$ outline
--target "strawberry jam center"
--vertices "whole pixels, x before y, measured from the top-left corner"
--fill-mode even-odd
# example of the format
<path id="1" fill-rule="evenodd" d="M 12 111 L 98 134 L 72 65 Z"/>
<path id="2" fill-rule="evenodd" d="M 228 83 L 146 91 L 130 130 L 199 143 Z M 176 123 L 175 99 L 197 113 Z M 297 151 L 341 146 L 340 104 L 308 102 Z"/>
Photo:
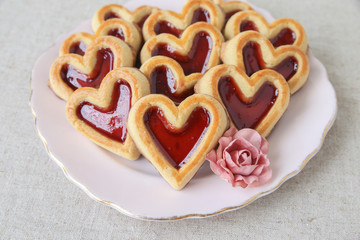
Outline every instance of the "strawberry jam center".
<path id="1" fill-rule="evenodd" d="M 170 45 L 164 43 L 160 43 L 156 45 L 152 52 L 152 56 L 160 55 L 169 57 L 177 61 L 182 67 L 184 71 L 185 75 L 187 75 L 198 72 L 203 73 L 206 71 L 208 63 L 212 49 L 212 40 L 208 33 L 204 32 L 200 32 L 195 35 L 192 46 L 190 50 L 187 55 L 182 55 L 176 51 L 176 49 Z"/>
<path id="2" fill-rule="evenodd" d="M 131 105 L 131 99 L 132 95 L 131 88 L 127 82 L 119 80 L 115 83 L 110 104 L 107 107 L 103 108 L 94 105 L 88 102 L 84 102 L 79 105 L 77 109 L 77 116 L 87 124 L 97 131 L 111 139 L 124 143 L 126 139 L 127 134 L 126 123 Z"/>
<path id="3" fill-rule="evenodd" d="M 87 45 L 83 42 L 79 41 L 74 43 L 70 46 L 69 53 L 79 54 L 78 55 L 84 56 L 85 52 L 87 48 Z"/>
<path id="4" fill-rule="evenodd" d="M 247 128 L 251 128 L 255 129 L 268 113 L 274 104 L 277 98 L 278 94 L 278 89 L 271 83 L 265 82 L 252 97 L 248 98 L 244 96 L 232 77 L 228 76 L 224 76 L 219 80 L 218 87 L 218 91 L 221 98 L 229 114 L 232 121 L 235 125 L 237 129 Z"/>
<path id="5" fill-rule="evenodd" d="M 174 103 L 178 105 L 179 104 L 186 98 L 191 95 L 195 93 L 192 87 L 190 89 L 186 90 L 179 94 L 176 93 L 176 82 L 177 80 L 170 69 L 165 66 L 159 66 L 154 69 L 151 74 L 150 79 L 151 93 L 156 94 L 162 94 L 170 98 Z"/>
<path id="6" fill-rule="evenodd" d="M 60 74 L 62 79 L 68 86 L 74 90 L 83 87 L 89 87 L 98 88 L 100 85 L 103 79 L 106 75 L 109 72 L 113 69 L 114 57 L 111 49 L 107 48 L 103 48 L 98 51 L 96 57 L 96 63 L 93 70 L 90 74 L 86 74 L 81 72 L 72 65 L 66 64 L 62 67 Z"/>
<path id="7" fill-rule="evenodd" d="M 210 115 L 204 108 L 200 107 L 194 109 L 185 123 L 181 128 L 177 128 L 167 121 L 163 112 L 159 107 L 153 107 L 148 109 L 143 118 L 145 124 L 149 132 L 159 149 L 169 162 L 172 165 L 177 169 L 181 168 L 190 158 L 200 143 L 207 130 L 210 123 Z"/>
<path id="8" fill-rule="evenodd" d="M 246 72 L 247 75 L 250 76 L 254 73 L 262 69 L 266 68 L 264 60 L 263 61 L 260 45 L 254 42 L 250 42 L 245 45 L 242 52 L 243 54 L 243 59 Z M 297 60 L 293 57 L 287 57 L 276 66 L 271 68 L 281 74 L 287 81 L 291 79 L 296 73 L 298 68 L 298 64 Z"/>

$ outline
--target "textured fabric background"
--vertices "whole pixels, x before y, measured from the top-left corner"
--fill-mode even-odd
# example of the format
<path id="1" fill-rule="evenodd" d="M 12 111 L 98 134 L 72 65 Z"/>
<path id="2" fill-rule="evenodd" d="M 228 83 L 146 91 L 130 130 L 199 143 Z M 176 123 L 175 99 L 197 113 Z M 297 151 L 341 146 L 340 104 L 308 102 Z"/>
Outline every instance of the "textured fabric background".
<path id="1" fill-rule="evenodd" d="M 76 1 L 66 0 L 59 1 L 55 0 L 0 0 L 0 44 L 1 48 L 0 67 L 0 89 L 1 93 L 0 116 L 0 239 L 164 239 L 176 236 L 180 239 L 232 239 L 236 238 L 259 239 L 360 239 L 360 200 L 359 155 L 360 131 L 359 126 L 360 102 L 360 0 L 335 1 L 331 0 L 271 0 L 252 0 L 255 5 L 269 10 L 276 18 L 289 17 L 298 20 L 306 28 L 312 52 L 324 63 L 328 71 L 330 80 L 336 89 L 338 101 L 338 117 L 328 135 L 320 152 L 311 160 L 300 174 L 285 183 L 275 192 L 256 201 L 243 209 L 204 219 L 185 220 L 173 222 L 153 222 L 137 220 L 123 215 L 110 207 L 104 206 L 92 200 L 81 190 L 66 179 L 61 170 L 49 157 L 35 130 L 33 117 L 28 104 L 30 94 L 29 79 L 34 62 L 55 40 L 59 35 L 68 32 L 83 21 L 91 18 L 96 9 L 112 1 L 80 0 Z"/>

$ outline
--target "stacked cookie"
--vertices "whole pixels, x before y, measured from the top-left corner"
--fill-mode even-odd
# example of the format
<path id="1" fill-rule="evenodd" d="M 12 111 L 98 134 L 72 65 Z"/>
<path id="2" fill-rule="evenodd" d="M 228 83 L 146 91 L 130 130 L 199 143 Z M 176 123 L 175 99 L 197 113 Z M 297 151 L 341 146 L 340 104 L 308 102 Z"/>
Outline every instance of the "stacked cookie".
<path id="1" fill-rule="evenodd" d="M 92 20 L 94 34 L 84 33 L 77 33 L 66 39 L 61 47 L 59 55 L 51 67 L 49 85 L 56 95 L 67 101 L 66 115 L 70 123 L 79 131 L 98 145 L 122 157 L 132 160 L 138 159 L 141 154 L 154 165 L 157 170 L 174 189 L 182 189 L 192 178 L 204 162 L 206 154 L 216 146 L 218 140 L 230 126 L 238 128 L 253 128 L 266 138 L 287 108 L 291 95 L 301 89 L 308 77 L 309 65 L 306 54 L 307 46 L 307 38 L 304 30 L 299 23 L 291 19 L 279 19 L 270 24 L 259 14 L 253 11 L 250 5 L 239 1 L 228 2 L 204 0 L 188 0 L 183 7 L 181 14 L 148 6 L 142 6 L 132 12 L 120 5 L 107 5 L 97 11 Z"/>

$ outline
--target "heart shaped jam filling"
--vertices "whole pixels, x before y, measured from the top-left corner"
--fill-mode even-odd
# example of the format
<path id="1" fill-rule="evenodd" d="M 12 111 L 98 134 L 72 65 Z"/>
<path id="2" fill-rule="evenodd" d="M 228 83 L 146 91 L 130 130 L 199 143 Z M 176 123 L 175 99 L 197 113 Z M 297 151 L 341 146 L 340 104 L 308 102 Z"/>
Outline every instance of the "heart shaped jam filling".
<path id="1" fill-rule="evenodd" d="M 109 30 L 107 34 L 107 35 L 116 37 L 122 40 L 125 40 L 125 36 L 123 32 L 120 28 L 114 28 L 110 30 Z"/>
<path id="2" fill-rule="evenodd" d="M 276 48 L 280 46 L 287 45 L 291 45 L 295 42 L 296 38 L 296 34 L 292 30 L 288 28 L 284 28 L 274 37 L 271 39 L 269 39 L 270 41 L 273 45 Z M 259 32 L 259 31 L 255 23 L 251 21 L 245 20 L 240 25 L 240 32 L 248 31 L 251 30 Z"/>
<path id="3" fill-rule="evenodd" d="M 251 21 L 245 20 L 246 21 L 242 21 L 240 25 L 240 32 L 249 31 L 251 30 L 259 32 L 259 31 L 255 23 Z"/>
<path id="4" fill-rule="evenodd" d="M 162 33 L 166 33 L 171 34 L 179 38 L 183 32 L 183 30 L 175 27 L 174 25 L 167 21 L 159 21 L 154 27 L 154 32 L 158 35 Z M 195 11 L 194 12 L 191 24 L 198 22 L 206 22 L 210 23 L 211 20 L 209 12 L 207 10 L 200 8 Z"/>
<path id="5" fill-rule="evenodd" d="M 162 43 L 156 45 L 152 52 L 152 56 L 156 56 L 160 55 L 169 57 L 177 61 L 182 67 L 184 71 L 185 75 L 187 75 L 198 72 L 203 73 L 206 71 L 207 64 L 212 50 L 212 40 L 208 33 L 204 32 L 200 32 L 195 35 L 192 46 L 190 50 L 186 56 L 182 55 L 176 52 L 175 48 L 170 45 Z"/>
<path id="6" fill-rule="evenodd" d="M 106 74 L 112 70 L 113 68 L 114 57 L 111 49 L 107 48 L 101 48 L 97 53 L 95 66 L 91 74 L 87 74 L 83 73 L 78 70 L 72 65 L 66 64 L 62 67 L 60 74 L 62 79 L 68 86 L 74 90 L 81 87 L 89 87 L 98 88 Z"/>
<path id="7" fill-rule="evenodd" d="M 117 18 L 121 19 L 121 15 L 120 17 L 117 13 L 111 12 L 109 12 L 105 14 L 104 19 L 105 21 L 110 19 Z M 149 16 L 150 15 L 146 15 L 136 23 L 140 28 L 142 28 L 144 23 Z"/>
<path id="8" fill-rule="evenodd" d="M 179 38 L 183 32 L 183 30 L 175 27 L 174 25 L 167 21 L 159 21 L 154 27 L 154 32 L 158 35 L 162 33 L 166 33 L 171 34 Z"/>
<path id="9" fill-rule="evenodd" d="M 114 88 L 110 104 L 105 108 L 98 107 L 88 102 L 84 102 L 79 105 L 77 109 L 77 116 L 86 123 L 94 129 L 107 137 L 120 142 L 123 143 L 126 139 L 127 134 L 126 123 L 131 105 L 131 99 L 132 95 L 131 88 L 128 83 L 124 81 L 118 80 L 114 86 Z"/>
<path id="10" fill-rule="evenodd" d="M 254 42 L 248 42 L 244 47 L 242 52 L 243 54 L 243 59 L 246 72 L 247 75 L 250 76 L 254 73 L 262 69 L 266 69 L 265 63 L 263 60 L 260 45 Z M 287 81 L 293 77 L 296 73 L 298 68 L 298 64 L 297 60 L 293 57 L 287 57 L 275 67 L 271 68 L 281 74 Z"/>
<path id="11" fill-rule="evenodd" d="M 191 95 L 195 93 L 194 92 L 193 88 L 187 89 L 189 90 L 184 91 L 180 94 L 176 94 L 176 81 L 177 81 L 171 70 L 165 66 L 160 66 L 155 68 L 152 72 L 150 77 L 150 81 L 151 93 L 156 94 L 162 94 L 170 98 L 174 103 L 178 105 L 179 104 L 186 98 Z"/>
<path id="12" fill-rule="evenodd" d="M 77 54 L 83 56 L 84 56 L 85 52 L 87 48 L 87 45 L 83 42 L 80 41 L 78 42 L 73 43 L 70 47 L 69 53 L 72 53 Z"/>
<path id="13" fill-rule="evenodd" d="M 265 82 L 252 97 L 248 98 L 244 96 L 232 77 L 228 76 L 224 76 L 219 80 L 218 87 L 218 91 L 223 103 L 225 106 L 229 114 L 232 121 L 235 125 L 237 129 L 247 128 L 251 128 L 255 129 L 264 118 L 270 110 L 275 102 L 277 98 L 278 94 L 278 89 L 271 83 Z"/>
<path id="14" fill-rule="evenodd" d="M 157 107 L 153 107 L 148 109 L 143 118 L 145 124 L 148 130 L 161 152 L 176 169 L 180 169 L 189 159 L 200 143 L 210 124 L 210 116 L 207 110 L 201 107 L 195 108 L 184 125 L 180 128 L 176 128 L 170 123 L 166 119 L 162 110 Z"/>

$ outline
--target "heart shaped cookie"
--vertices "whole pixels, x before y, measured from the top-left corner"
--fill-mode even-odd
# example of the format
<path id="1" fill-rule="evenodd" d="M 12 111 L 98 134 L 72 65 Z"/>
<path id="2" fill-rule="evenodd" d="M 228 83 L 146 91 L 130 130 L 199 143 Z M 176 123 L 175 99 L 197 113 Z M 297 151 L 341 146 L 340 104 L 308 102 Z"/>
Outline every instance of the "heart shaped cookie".
<path id="1" fill-rule="evenodd" d="M 235 66 L 231 65 L 218 65 L 205 73 L 195 86 L 196 93 L 206 94 L 212 96 L 222 103 L 227 111 L 232 126 L 234 126 L 238 129 L 247 128 L 252 128 L 256 130 L 264 137 L 268 136 L 273 128 L 287 108 L 290 98 L 290 92 L 288 84 L 280 74 L 272 70 L 262 70 L 255 73 L 250 78 L 245 73 Z"/>
<path id="2" fill-rule="evenodd" d="M 129 68 L 123 67 L 111 71 L 104 79 L 99 89 L 85 87 L 77 90 L 70 96 L 66 106 L 66 116 L 71 125 L 80 132 L 98 145 L 118 155 L 131 160 L 136 160 L 140 155 L 133 141 L 127 132 L 126 124 L 129 112 L 131 108 L 137 100 L 149 93 L 149 84 L 147 79 L 141 72 L 134 68 Z"/>
<path id="3" fill-rule="evenodd" d="M 259 32 L 269 39 L 275 48 L 280 46 L 287 45 L 292 45 L 298 47 L 305 52 L 308 48 L 307 37 L 306 33 L 303 27 L 296 21 L 292 19 L 286 19 L 284 18 L 275 20 L 270 25 L 263 16 L 258 13 L 251 11 L 246 11 L 235 14 L 227 23 L 225 27 L 224 34 L 226 39 L 230 39 L 234 37 L 241 32 L 251 30 Z"/>
<path id="4" fill-rule="evenodd" d="M 100 86 L 101 82 L 105 75 L 113 69 L 124 66 L 133 66 L 134 62 L 133 54 L 131 49 L 124 41 L 112 36 L 106 36 L 102 37 L 98 37 L 90 44 L 83 57 L 77 54 L 68 54 L 58 57 L 51 66 L 49 78 L 49 83 L 52 90 L 62 99 L 67 100 L 73 91 L 81 87 L 90 87 L 97 88 Z"/>
<path id="5" fill-rule="evenodd" d="M 133 49 L 135 58 L 141 46 L 142 40 L 142 36 L 137 26 L 132 23 L 126 21 L 121 19 L 111 19 L 104 22 L 98 29 L 94 35 L 87 33 L 82 32 L 73 34 L 64 41 L 60 49 L 59 54 L 60 56 L 65 54 L 72 53 L 78 54 L 82 56 L 84 55 L 87 48 L 91 43 L 94 40 L 98 37 L 103 36 L 113 36 L 118 38 L 124 41 Z"/>
<path id="6" fill-rule="evenodd" d="M 221 33 L 217 28 L 210 24 L 201 22 L 190 25 L 186 30 L 185 30 L 180 39 L 170 34 L 161 34 L 152 38 L 145 43 L 140 54 L 142 63 L 152 57 L 161 55 L 169 57 L 177 61 L 182 67 L 186 76 L 194 73 L 204 73 L 205 71 L 218 64 L 220 60 L 220 53 L 221 45 L 223 41 L 223 37 Z"/>
<path id="7" fill-rule="evenodd" d="M 133 107 L 130 112 L 128 122 L 128 129 L 131 136 L 141 153 L 149 160 L 168 183 L 176 190 L 180 190 L 188 183 L 198 170 L 205 160 L 205 155 L 216 145 L 218 140 L 228 127 L 228 121 L 225 110 L 217 100 L 209 96 L 200 94 L 195 94 L 187 98 L 177 107 L 170 99 L 165 96 L 157 94 L 151 94 L 140 99 Z"/>
<path id="8" fill-rule="evenodd" d="M 153 14 L 148 18 L 143 27 L 143 34 L 145 41 L 146 41 L 153 37 L 162 33 L 166 33 L 171 34 L 177 37 L 180 37 L 184 30 L 189 26 L 197 22 L 206 22 L 213 25 L 221 30 L 224 24 L 224 15 L 220 7 L 210 1 L 206 0 L 195 0 L 186 3 L 183 8 L 180 14 L 172 11 L 159 11 Z"/>
<path id="9" fill-rule="evenodd" d="M 239 1 L 229 1 L 217 0 L 213 0 L 214 3 L 220 6 L 220 7 L 224 13 L 225 17 L 225 23 L 236 13 L 242 11 L 249 11 L 254 9 L 251 6 L 245 2 Z M 195 0 L 188 0 L 187 3 L 197 1 Z"/>
<path id="10" fill-rule="evenodd" d="M 250 76 L 254 73 L 262 69 L 271 69 L 276 71 L 284 77 L 288 83 L 292 94 L 299 90 L 305 83 L 308 77 L 309 71 L 309 64 L 307 56 L 300 48 L 293 46 L 282 46 L 275 49 L 271 43 L 266 37 L 255 31 L 247 31 L 237 35 L 233 38 L 225 43 L 222 48 L 221 58 L 224 63 L 230 65 L 234 65 L 245 71 L 248 76 Z"/>
<path id="11" fill-rule="evenodd" d="M 140 71 L 149 79 L 150 83 L 150 90 L 152 94 L 162 94 L 170 98 L 174 103 L 178 105 L 186 98 L 194 93 L 193 87 L 197 81 L 201 78 L 203 74 L 199 73 L 195 74 L 191 74 L 190 76 L 185 76 L 182 68 L 179 63 L 172 59 L 167 57 L 161 56 L 157 56 L 149 59 L 141 66 Z"/>
<path id="12" fill-rule="evenodd" d="M 153 13 L 159 10 L 158 8 L 149 6 L 141 6 L 135 9 L 134 11 L 130 11 L 126 8 L 120 5 L 116 4 L 109 4 L 111 5 L 106 5 L 99 9 L 94 15 L 92 19 L 92 28 L 95 33 L 101 24 L 107 20 L 115 18 L 119 18 L 138 25 L 139 28 L 142 29 L 144 23 L 147 18 Z"/>

